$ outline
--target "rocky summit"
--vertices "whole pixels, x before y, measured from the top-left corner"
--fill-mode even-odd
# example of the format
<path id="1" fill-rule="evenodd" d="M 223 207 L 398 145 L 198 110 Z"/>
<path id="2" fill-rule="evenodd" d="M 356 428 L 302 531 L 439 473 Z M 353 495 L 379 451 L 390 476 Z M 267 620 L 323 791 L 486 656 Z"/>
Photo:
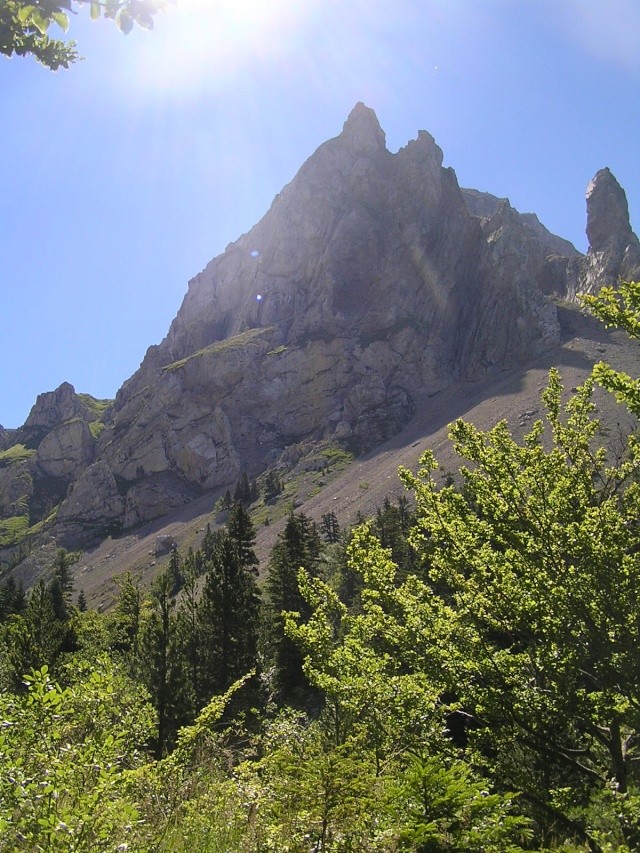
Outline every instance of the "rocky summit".
<path id="1" fill-rule="evenodd" d="M 424 131 L 395 154 L 387 151 L 384 133 L 372 109 L 358 103 L 338 136 L 322 144 L 273 202 L 263 219 L 189 282 L 188 291 L 164 341 L 149 349 L 138 371 L 124 384 L 109 407 L 67 385 L 40 397 L 22 429 L 0 431 L 0 498 L 5 550 L 16 546 L 12 531 L 47 530 L 63 545 L 76 547 L 164 515 L 202 495 L 232 487 L 244 469 L 253 475 L 289 464 L 310 442 L 327 441 L 359 453 L 377 446 L 409 422 L 417 406 L 438 405 L 436 394 L 460 379 L 474 379 L 525 364 L 558 344 L 560 329 L 555 299 L 566 299 L 640 272 L 640 246 L 630 227 L 625 194 L 607 168 L 598 172 L 587 190 L 588 253 L 584 257 L 569 242 L 549 232 L 533 214 L 520 214 L 504 199 L 461 187 L 432 136 Z"/>

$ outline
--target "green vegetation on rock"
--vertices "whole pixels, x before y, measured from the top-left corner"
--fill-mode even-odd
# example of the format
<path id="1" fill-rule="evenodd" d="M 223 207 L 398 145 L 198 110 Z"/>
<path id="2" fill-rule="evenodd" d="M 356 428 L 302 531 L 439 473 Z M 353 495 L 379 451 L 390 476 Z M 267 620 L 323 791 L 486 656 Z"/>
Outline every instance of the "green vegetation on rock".
<path id="1" fill-rule="evenodd" d="M 173 371 L 181 368 L 194 359 L 210 356 L 214 356 L 231 349 L 244 348 L 253 341 L 268 334 L 273 331 L 273 327 L 267 327 L 263 328 L 253 328 L 229 338 L 215 342 L 181 359 L 164 366 L 162 371 Z"/>
<path id="2" fill-rule="evenodd" d="M 9 464 L 19 463 L 27 460 L 36 455 L 36 450 L 26 447 L 22 444 L 16 444 L 4 451 L 0 451 L 0 467 Z"/>

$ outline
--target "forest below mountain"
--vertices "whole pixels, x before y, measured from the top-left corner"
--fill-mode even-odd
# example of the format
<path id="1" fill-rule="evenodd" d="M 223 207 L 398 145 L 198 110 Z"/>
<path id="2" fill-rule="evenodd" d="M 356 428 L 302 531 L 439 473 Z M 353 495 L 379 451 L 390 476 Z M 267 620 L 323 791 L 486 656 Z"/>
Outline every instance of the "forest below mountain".
<path id="1" fill-rule="evenodd" d="M 640 849 L 640 800 L 637 763 L 640 726 L 640 445 L 637 434 L 612 435 L 600 425 L 592 398 L 595 383 L 605 386 L 636 418 L 640 413 L 640 382 L 600 363 L 586 382 L 566 395 L 559 372 L 552 370 L 541 400 L 544 414 L 518 443 L 503 421 L 484 433 L 461 419 L 451 425 L 450 436 L 461 466 L 457 474 L 441 472 L 431 451 L 424 452 L 418 473 L 400 471 L 409 498 L 385 502 L 373 518 L 342 531 L 333 512 L 324 514 L 319 525 L 293 509 L 271 553 L 265 577 L 257 578 L 254 528 L 240 487 L 222 530 L 207 532 L 199 549 L 173 550 L 167 568 L 147 590 L 125 573 L 114 609 L 98 614 L 72 589 L 72 555 L 59 549 L 49 582 L 43 579 L 27 594 L 11 579 L 0 589 L 0 850 L 5 851 L 341 851 L 631 851 Z M 628 283 L 584 299 L 598 317 L 640 338 L 640 283 Z"/>

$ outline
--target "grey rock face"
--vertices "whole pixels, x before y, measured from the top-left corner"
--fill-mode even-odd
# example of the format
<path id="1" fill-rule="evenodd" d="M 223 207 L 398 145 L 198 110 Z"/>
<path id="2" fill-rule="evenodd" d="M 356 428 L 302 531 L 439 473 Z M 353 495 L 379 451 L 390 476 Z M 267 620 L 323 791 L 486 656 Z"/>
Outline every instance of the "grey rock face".
<path id="1" fill-rule="evenodd" d="M 535 213 L 520 213 L 519 215 L 524 225 L 531 230 L 531 236 L 539 245 L 539 249 L 547 255 L 552 254 L 567 257 L 581 257 L 581 253 L 575 248 L 571 242 L 551 233 L 540 221 Z M 509 205 L 508 199 L 499 198 L 488 193 L 470 189 L 461 189 L 463 198 L 470 213 L 475 216 L 485 219 L 492 218 L 505 201 Z"/>
<path id="2" fill-rule="evenodd" d="M 33 469 L 73 484 L 58 513 L 58 533 L 65 542 L 83 541 L 153 519 L 207 491 L 233 486 L 243 468 L 254 474 L 293 457 L 300 442 L 329 439 L 359 450 L 372 448 L 401 429 L 421 403 L 456 379 L 473 378 L 521 364 L 559 342 L 559 323 L 551 296 L 571 297 L 608 275 L 620 276 L 637 262 L 638 241 L 630 230 L 624 195 L 608 171 L 596 176 L 588 198 L 590 251 L 585 258 L 568 242 L 550 233 L 533 214 L 519 214 L 505 200 L 459 187 L 453 170 L 442 168 L 443 154 L 431 135 L 423 131 L 394 155 L 386 149 L 384 134 L 373 111 L 359 103 L 352 111 L 339 135 L 320 146 L 277 197 L 262 220 L 191 280 L 184 301 L 163 342 L 149 348 L 140 368 L 121 388 L 94 450 L 87 435 L 90 418 L 70 386 L 39 398 L 22 435 L 38 443 Z M 7 501 L 21 491 L 0 484 Z"/>
<path id="3" fill-rule="evenodd" d="M 599 171 L 588 186 L 586 195 L 587 207 L 587 226 L 586 231 L 589 242 L 589 251 L 580 268 L 577 288 L 583 292 L 596 293 L 603 285 L 614 286 L 621 280 L 636 280 L 640 275 L 640 243 L 631 228 L 627 200 L 624 191 L 608 168 Z"/>
<path id="4" fill-rule="evenodd" d="M 37 464 L 42 472 L 46 475 L 74 480 L 93 461 L 95 452 L 95 441 L 88 425 L 85 421 L 76 418 L 58 425 L 47 434 L 38 446 L 36 457 Z"/>
<path id="5" fill-rule="evenodd" d="M 75 483 L 59 510 L 57 518 L 57 538 L 63 546 L 87 544 L 121 529 L 125 505 L 124 497 L 120 494 L 115 477 L 105 462 L 100 460 L 87 469 Z"/>
<path id="6" fill-rule="evenodd" d="M 20 437 L 27 445 L 35 446 L 52 429 L 67 421 L 77 418 L 87 421 L 95 420 L 95 416 L 86 404 L 76 395 L 75 390 L 70 383 L 64 382 L 55 391 L 39 394 L 24 425 L 19 431 Z"/>

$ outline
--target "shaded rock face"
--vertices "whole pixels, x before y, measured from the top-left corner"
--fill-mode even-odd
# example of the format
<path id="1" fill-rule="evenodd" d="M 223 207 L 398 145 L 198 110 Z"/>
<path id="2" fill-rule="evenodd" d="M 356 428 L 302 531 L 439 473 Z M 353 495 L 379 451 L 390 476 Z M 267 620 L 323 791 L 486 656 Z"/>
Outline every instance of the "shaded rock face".
<path id="1" fill-rule="evenodd" d="M 18 432 L 18 439 L 28 447 L 36 447 L 43 438 L 54 428 L 73 419 L 79 419 L 89 422 L 95 420 L 95 415 L 76 393 L 74 388 L 70 383 L 64 382 L 56 390 L 38 395 L 37 399 L 24 425 Z"/>
<path id="2" fill-rule="evenodd" d="M 504 369 L 554 344 L 559 338 L 555 309 L 541 292 L 531 268 L 520 269 L 528 246 L 511 247 L 509 231 L 495 223 L 491 239 L 467 208 L 452 170 L 442 168 L 442 151 L 425 131 L 396 154 L 390 154 L 375 114 L 360 103 L 352 112 L 339 136 L 323 144 L 275 199 L 266 217 L 190 282 L 185 300 L 163 343 L 149 350 L 140 369 L 118 392 L 111 424 L 100 437 L 99 455 L 119 478 L 137 483 L 166 471 L 202 489 L 215 489 L 234 483 L 243 467 L 258 471 L 276 462 L 290 445 L 309 439 L 331 438 L 360 450 L 372 447 L 398 431 L 412 415 L 417 399 L 434 394 L 456 377 L 474 378 L 489 370 Z M 525 228 L 516 214 L 517 228 Z"/>
<path id="3" fill-rule="evenodd" d="M 117 482 L 108 465 L 103 461 L 98 461 L 87 469 L 72 487 L 68 496 L 58 511 L 56 527 L 57 540 L 62 547 L 72 547 L 78 544 L 84 545 L 117 532 L 122 528 L 122 518 L 124 513 L 125 501 L 119 490 Z"/>
<path id="4" fill-rule="evenodd" d="M 640 243 L 631 228 L 626 194 L 609 169 L 605 168 L 598 172 L 587 188 L 587 224 L 586 231 L 589 242 L 589 250 L 578 272 L 577 291 L 595 293 L 604 285 L 615 286 L 619 280 L 636 280 L 640 275 Z"/>
<path id="5" fill-rule="evenodd" d="M 231 487 L 245 468 L 253 475 L 287 459 L 298 444 L 328 438 L 358 451 L 372 448 L 404 427 L 416 408 L 457 378 L 471 379 L 523 363 L 559 342 L 559 324 L 552 296 L 570 297 L 592 286 L 597 274 L 619 275 L 636 263 L 638 242 L 630 228 L 625 196 L 607 169 L 597 175 L 588 193 L 589 254 L 583 257 L 569 242 L 550 233 L 533 214 L 519 214 L 507 200 L 459 187 L 453 170 L 442 167 L 443 152 L 425 131 L 394 155 L 386 149 L 384 134 L 373 111 L 360 104 L 353 109 L 340 135 L 322 145 L 276 198 L 264 218 L 192 279 L 181 307 L 162 343 L 149 349 L 139 370 L 120 389 L 95 446 L 88 437 L 90 419 L 69 385 L 39 398 L 21 434 L 38 449 L 29 469 L 72 485 L 58 513 L 57 533 L 65 543 L 76 544 L 159 517 L 203 492 Z M 16 502 L 34 486 L 26 481 L 10 486 L 0 480 L 0 494 Z"/>
<path id="6" fill-rule="evenodd" d="M 81 473 L 93 460 L 95 452 L 95 440 L 86 421 L 75 418 L 57 426 L 49 432 L 38 445 L 36 457 L 37 465 L 44 474 L 69 480 L 76 479 Z"/>
<path id="7" fill-rule="evenodd" d="M 72 385 L 64 383 L 56 390 L 39 395 L 24 425 L 16 430 L 7 430 L 0 436 L 2 453 L 0 457 L 0 518 L 21 518 L 28 527 L 46 519 L 66 497 L 70 485 L 79 479 L 95 459 L 96 442 L 90 426 L 99 417 L 89 402 L 97 403 L 88 395 L 77 395 Z"/>

